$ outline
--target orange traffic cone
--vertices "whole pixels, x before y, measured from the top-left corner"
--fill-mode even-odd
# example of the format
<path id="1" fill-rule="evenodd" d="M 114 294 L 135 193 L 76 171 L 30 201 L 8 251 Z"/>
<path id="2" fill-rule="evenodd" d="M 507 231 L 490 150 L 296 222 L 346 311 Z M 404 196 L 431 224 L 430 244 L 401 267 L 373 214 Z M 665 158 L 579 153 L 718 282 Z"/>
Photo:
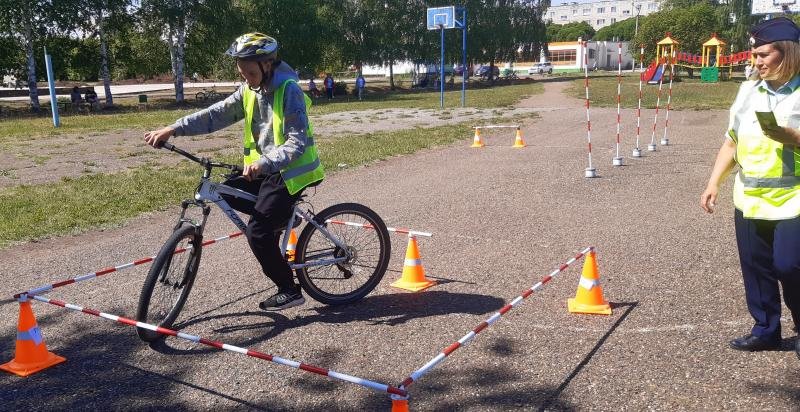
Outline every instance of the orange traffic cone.
<path id="1" fill-rule="evenodd" d="M 595 253 L 593 248 L 586 257 L 581 277 L 575 299 L 568 299 L 568 310 L 572 313 L 599 314 L 611 315 L 611 308 L 607 301 L 603 298 L 603 291 L 600 285 Z"/>
<path id="2" fill-rule="evenodd" d="M 475 129 L 475 133 L 473 143 L 471 146 L 473 148 L 477 148 L 484 147 L 484 144 L 481 139 L 480 133 L 480 129 L 476 127 Z"/>
<path id="3" fill-rule="evenodd" d="M 0 365 L 0 369 L 21 376 L 27 376 L 49 367 L 65 361 L 65 358 L 54 354 L 48 351 L 42 335 L 35 318 L 29 302 L 25 296 L 20 299 L 20 307 L 15 355 L 14 359 L 7 363 Z"/>
<path id="4" fill-rule="evenodd" d="M 390 395 L 392 402 L 392 407 L 391 412 L 409 412 L 408 401 L 408 397 L 402 397 L 398 395 Z"/>
<path id="5" fill-rule="evenodd" d="M 294 262 L 295 260 L 296 247 L 297 241 L 297 237 L 294 229 L 290 229 L 289 238 L 287 245 L 286 252 L 286 258 L 288 262 Z"/>
<path id="6" fill-rule="evenodd" d="M 433 286 L 438 282 L 426 279 L 424 269 L 422 265 L 416 237 L 409 234 L 409 240 L 401 278 L 395 282 L 391 284 L 391 286 L 415 292 Z"/>
<path id="7" fill-rule="evenodd" d="M 520 128 L 517 128 L 516 131 L 515 137 L 515 141 L 512 147 L 517 148 L 521 148 L 526 147 L 526 145 L 522 137 Z"/>

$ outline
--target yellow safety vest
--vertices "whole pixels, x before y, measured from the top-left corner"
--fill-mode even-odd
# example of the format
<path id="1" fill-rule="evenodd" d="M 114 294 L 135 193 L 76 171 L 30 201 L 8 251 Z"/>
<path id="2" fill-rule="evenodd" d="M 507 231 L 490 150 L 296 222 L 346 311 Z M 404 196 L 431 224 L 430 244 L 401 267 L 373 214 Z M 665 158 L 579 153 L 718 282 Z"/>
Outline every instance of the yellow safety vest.
<path id="1" fill-rule="evenodd" d="M 324 179 L 324 170 L 321 164 L 313 138 L 313 128 L 310 121 L 306 132 L 307 138 L 304 153 L 280 171 L 289 193 L 294 195 L 306 187 Z M 244 148 L 244 164 L 248 165 L 262 157 L 252 133 L 252 122 L 256 99 L 256 93 L 246 86 L 243 88 L 244 126 L 243 144 Z M 285 143 L 285 137 L 283 131 L 284 116 L 283 109 L 283 99 L 286 86 L 289 82 L 296 83 L 293 79 L 288 79 L 274 93 L 272 122 L 273 130 L 273 143 L 277 147 Z M 304 94 L 305 105 L 307 110 L 311 105 L 311 99 Z"/>
<path id="2" fill-rule="evenodd" d="M 742 167 L 735 180 L 734 189 L 734 203 L 737 209 L 741 210 L 745 218 L 772 220 L 790 219 L 800 215 L 800 156 L 796 147 L 792 145 L 785 145 L 765 136 L 755 115 L 755 111 L 770 111 L 768 99 L 765 92 L 759 90 L 758 81 L 747 81 L 742 84 L 734 104 L 731 108 L 729 135 L 736 143 L 735 161 Z M 778 125 L 791 127 L 796 129 L 800 127 L 800 87 L 782 100 L 773 109 Z"/>

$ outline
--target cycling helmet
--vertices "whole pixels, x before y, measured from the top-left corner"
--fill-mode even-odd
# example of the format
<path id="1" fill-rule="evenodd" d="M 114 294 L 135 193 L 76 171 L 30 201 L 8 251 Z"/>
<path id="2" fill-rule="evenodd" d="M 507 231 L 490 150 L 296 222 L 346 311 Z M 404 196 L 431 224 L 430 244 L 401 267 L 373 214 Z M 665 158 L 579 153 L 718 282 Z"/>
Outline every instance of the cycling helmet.
<path id="1" fill-rule="evenodd" d="M 277 41 L 273 38 L 264 34 L 256 32 L 251 32 L 240 36 L 234 41 L 226 52 L 226 54 L 238 59 L 258 61 L 262 61 L 276 58 L 275 54 L 279 46 Z"/>

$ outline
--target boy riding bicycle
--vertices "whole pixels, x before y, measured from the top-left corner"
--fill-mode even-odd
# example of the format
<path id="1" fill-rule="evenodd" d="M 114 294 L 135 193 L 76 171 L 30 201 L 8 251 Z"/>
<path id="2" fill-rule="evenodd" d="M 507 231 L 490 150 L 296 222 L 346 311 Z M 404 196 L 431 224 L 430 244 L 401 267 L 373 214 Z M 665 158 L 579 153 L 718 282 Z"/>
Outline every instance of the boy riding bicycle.
<path id="1" fill-rule="evenodd" d="M 260 33 L 248 33 L 237 38 L 226 53 L 236 59 L 237 67 L 245 83 L 231 95 L 208 108 L 181 118 L 172 125 L 144 134 L 146 143 L 156 148 L 173 136 L 189 136 L 214 132 L 244 119 L 244 169 L 242 176 L 227 180 L 225 184 L 257 195 L 255 205 L 229 196 L 223 197 L 234 208 L 251 216 L 245 232 L 250 247 L 265 274 L 279 288 L 275 294 L 259 304 L 260 309 L 271 311 L 285 309 L 303 304 L 305 300 L 280 249 L 280 233 L 285 227 L 293 212 L 293 206 L 306 187 L 318 184 L 325 176 L 317 153 L 307 112 L 310 101 L 297 84 L 298 76 L 289 65 L 277 59 L 278 44 L 276 40 Z"/>

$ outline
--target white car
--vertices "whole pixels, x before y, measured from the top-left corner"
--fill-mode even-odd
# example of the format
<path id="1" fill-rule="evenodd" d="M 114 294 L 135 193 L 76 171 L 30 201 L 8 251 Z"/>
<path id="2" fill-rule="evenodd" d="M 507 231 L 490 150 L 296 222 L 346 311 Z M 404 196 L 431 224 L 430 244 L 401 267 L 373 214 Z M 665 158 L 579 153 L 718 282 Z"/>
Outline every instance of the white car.
<path id="1" fill-rule="evenodd" d="M 536 63 L 531 66 L 528 70 L 528 75 L 537 74 L 543 74 L 545 73 L 552 74 L 553 70 L 553 65 L 549 62 L 542 63 Z"/>

